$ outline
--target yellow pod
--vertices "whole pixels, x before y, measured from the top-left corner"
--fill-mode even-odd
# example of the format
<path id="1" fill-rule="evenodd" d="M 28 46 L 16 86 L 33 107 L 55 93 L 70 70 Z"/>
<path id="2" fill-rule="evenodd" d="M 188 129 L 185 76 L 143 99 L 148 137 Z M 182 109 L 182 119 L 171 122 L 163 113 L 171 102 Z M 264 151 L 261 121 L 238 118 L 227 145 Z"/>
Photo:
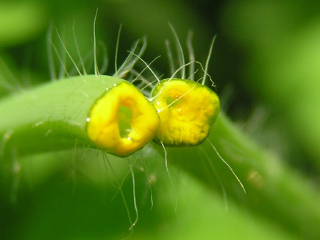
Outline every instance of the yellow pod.
<path id="1" fill-rule="evenodd" d="M 97 146 L 111 154 L 123 157 L 127 156 L 144 147 L 147 143 L 153 139 L 157 131 L 159 123 L 159 117 L 157 112 L 152 105 L 138 89 L 133 85 L 123 80 L 122 82 L 113 84 L 96 102 L 91 109 L 87 122 L 88 122 L 86 127 L 88 136 Z"/>
<path id="2" fill-rule="evenodd" d="M 171 146 L 184 147 L 197 145 L 203 142 L 207 137 L 211 127 L 214 123 L 220 111 L 220 103 L 218 95 L 207 87 L 191 80 L 175 79 L 167 79 L 163 80 L 155 86 L 152 92 L 152 104 L 157 111 L 160 117 L 160 125 L 154 141 L 165 146 Z"/>

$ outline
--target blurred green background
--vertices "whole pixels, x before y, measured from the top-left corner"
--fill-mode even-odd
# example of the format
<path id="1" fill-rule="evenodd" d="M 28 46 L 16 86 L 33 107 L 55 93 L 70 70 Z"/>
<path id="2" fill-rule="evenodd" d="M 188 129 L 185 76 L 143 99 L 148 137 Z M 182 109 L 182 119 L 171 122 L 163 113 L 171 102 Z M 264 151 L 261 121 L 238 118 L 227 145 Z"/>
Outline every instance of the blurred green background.
<path id="1" fill-rule="evenodd" d="M 272 153 L 281 157 L 282 161 L 312 186 L 317 195 L 319 187 L 320 160 L 320 98 L 320 3 L 316 1 L 235 0 L 231 1 L 125 0 L 60 0 L 56 1 L 44 0 L 1 0 L 0 8 L 0 96 L 4 96 L 19 86 L 27 87 L 50 80 L 47 45 L 48 28 L 53 25 L 52 41 L 59 46 L 55 26 L 71 53 L 76 55 L 72 32 L 74 28 L 81 52 L 85 54 L 91 51 L 93 38 L 92 29 L 94 16 L 98 7 L 96 30 L 97 37 L 106 47 L 110 62 L 108 73 L 112 75 L 114 63 L 113 59 L 119 25 L 123 25 L 120 42 L 119 62 L 124 60 L 133 42 L 146 34 L 148 41 L 148 48 L 144 58 L 148 63 L 159 55 L 163 56 L 152 65 L 159 72 L 169 77 L 169 71 L 164 44 L 165 39 L 173 40 L 168 21 L 174 26 L 183 44 L 189 30 L 193 29 L 196 58 L 201 62 L 205 61 L 210 42 L 216 33 L 217 38 L 209 68 L 209 72 L 216 84 L 224 112 L 252 138 Z M 48 154 L 22 159 L 20 168 L 15 172 L 10 169 L 3 169 L 0 185 L 0 239 L 121 239 L 129 235 L 129 222 L 123 201 L 112 184 L 102 158 L 96 153 L 85 154 L 72 152 Z M 150 163 L 157 177 L 152 183 L 154 205 L 151 211 L 150 192 L 148 182 L 152 180 L 153 172 L 146 174 L 136 166 L 136 187 L 140 217 L 131 239 L 301 239 L 299 235 L 259 215 L 232 201 L 228 201 L 228 210 L 221 194 L 205 186 L 186 172 L 171 167 L 175 190 L 170 184 L 165 170 L 156 163 Z M 132 182 L 129 176 L 122 187 L 133 218 Z M 312 233 L 303 233 L 304 239 L 316 239 Z M 179 202 L 175 211 L 175 199 Z"/>

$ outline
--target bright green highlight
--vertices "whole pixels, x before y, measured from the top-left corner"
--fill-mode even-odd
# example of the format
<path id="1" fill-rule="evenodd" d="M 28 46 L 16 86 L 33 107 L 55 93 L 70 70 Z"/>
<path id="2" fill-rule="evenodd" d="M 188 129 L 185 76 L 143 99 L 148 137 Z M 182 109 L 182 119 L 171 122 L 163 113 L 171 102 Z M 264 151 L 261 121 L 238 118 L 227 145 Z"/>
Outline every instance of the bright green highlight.
<path id="1" fill-rule="evenodd" d="M 162 143 L 166 146 L 194 146 L 203 142 L 208 135 L 211 127 L 214 123 L 220 111 L 220 105 L 219 98 L 216 93 L 211 90 L 207 87 L 191 80 L 173 79 L 167 79 L 160 82 L 153 90 L 152 95 L 155 99 L 153 101 L 153 106 L 157 109 L 161 121 L 159 129 L 154 141 L 158 143 Z"/>
<path id="2" fill-rule="evenodd" d="M 128 137 L 128 135 L 132 129 L 131 124 L 132 115 L 129 108 L 126 107 L 121 105 L 119 108 L 118 115 L 118 120 L 120 136 L 123 138 L 124 137 Z"/>
<path id="3" fill-rule="evenodd" d="M 88 120 L 87 131 L 89 137 L 95 144 L 109 153 L 119 156 L 127 156 L 144 147 L 155 136 L 159 123 L 159 117 L 152 105 L 135 86 L 127 82 L 124 81 L 119 84 L 112 86 L 95 104 L 91 110 Z"/>

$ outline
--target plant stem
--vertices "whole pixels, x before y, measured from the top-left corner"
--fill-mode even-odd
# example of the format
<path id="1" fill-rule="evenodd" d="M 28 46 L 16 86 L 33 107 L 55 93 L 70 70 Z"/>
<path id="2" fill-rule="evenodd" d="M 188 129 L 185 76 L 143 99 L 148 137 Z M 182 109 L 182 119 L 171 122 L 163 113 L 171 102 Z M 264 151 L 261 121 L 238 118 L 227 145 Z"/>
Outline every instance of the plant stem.
<path id="1" fill-rule="evenodd" d="M 172 163 L 185 170 L 206 184 L 209 188 L 219 190 L 222 186 L 225 190 L 228 198 L 232 198 L 240 206 L 244 207 L 258 215 L 272 221 L 277 225 L 283 227 L 297 236 L 302 239 L 320 239 L 320 195 L 310 185 L 307 181 L 287 166 L 284 165 L 282 161 L 272 154 L 259 147 L 250 140 L 224 115 L 220 114 L 209 136 L 209 140 L 215 146 L 219 153 L 232 168 L 242 182 L 246 190 L 247 194 L 243 192 L 239 184 L 226 165 L 217 156 L 217 155 L 207 140 L 200 146 L 185 148 L 167 148 L 168 158 L 169 163 Z"/>

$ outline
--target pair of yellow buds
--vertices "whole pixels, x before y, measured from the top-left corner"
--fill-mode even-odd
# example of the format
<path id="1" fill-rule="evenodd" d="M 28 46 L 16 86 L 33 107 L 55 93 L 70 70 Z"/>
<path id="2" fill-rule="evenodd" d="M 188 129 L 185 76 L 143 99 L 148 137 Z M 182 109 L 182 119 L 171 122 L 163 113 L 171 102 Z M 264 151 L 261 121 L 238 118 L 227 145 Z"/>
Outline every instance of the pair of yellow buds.
<path id="1" fill-rule="evenodd" d="M 203 142 L 206 138 L 220 111 L 220 103 L 217 94 L 207 87 L 194 81 L 179 79 L 168 79 L 160 81 L 153 89 L 149 100 L 133 85 L 126 81 L 115 84 L 106 91 L 102 97 L 98 99 L 91 109 L 86 127 L 87 133 L 92 142 L 100 148 L 113 155 L 124 157 L 131 154 L 145 146 L 148 142 L 152 140 L 157 143 L 165 146 L 180 147 L 194 146 Z"/>

